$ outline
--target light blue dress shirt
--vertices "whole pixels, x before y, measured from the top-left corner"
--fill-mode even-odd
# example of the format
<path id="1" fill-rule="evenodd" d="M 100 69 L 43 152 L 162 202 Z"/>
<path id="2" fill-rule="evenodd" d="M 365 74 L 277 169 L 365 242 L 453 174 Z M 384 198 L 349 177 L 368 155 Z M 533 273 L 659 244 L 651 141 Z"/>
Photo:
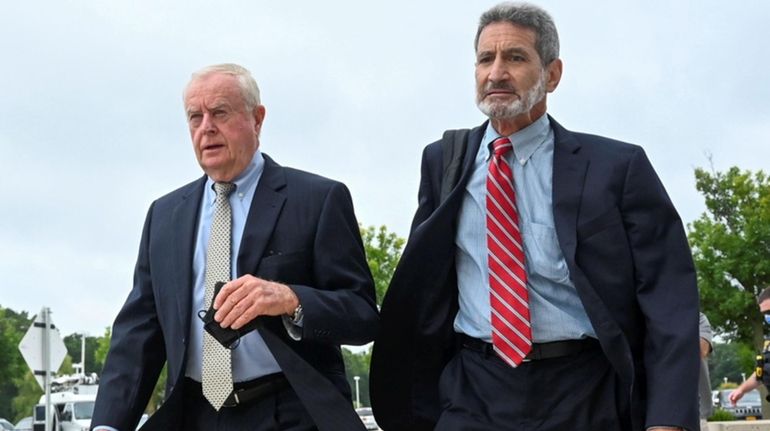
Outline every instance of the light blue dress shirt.
<path id="1" fill-rule="evenodd" d="M 515 190 L 525 254 L 533 341 L 538 343 L 596 336 L 569 275 L 569 271 L 558 242 L 554 225 L 552 194 L 554 135 L 547 115 L 543 116 L 530 125 L 508 137 L 513 144 L 513 151 L 505 155 L 513 172 Z M 488 255 L 486 239 L 486 182 L 492 142 L 500 136 L 489 123 L 475 159 L 471 176 L 466 187 L 460 212 L 456 237 L 456 265 L 459 295 L 459 311 L 454 322 L 454 330 L 491 343 L 491 333 L 488 270 Z"/>
<path id="2" fill-rule="evenodd" d="M 200 382 L 201 378 L 203 335 L 203 322 L 197 317 L 198 311 L 208 308 L 203 304 L 205 290 L 204 286 L 207 244 L 209 239 L 214 208 L 215 196 L 212 179 L 208 178 L 205 185 L 201 205 L 196 238 L 193 262 L 193 280 L 192 321 L 189 337 L 190 342 L 188 347 L 186 376 Z M 232 279 L 237 277 L 237 258 L 246 221 L 251 205 L 253 196 L 264 169 L 264 161 L 261 152 L 257 151 L 248 167 L 233 181 L 236 185 L 236 189 L 229 197 L 232 210 L 232 248 L 231 253 Z M 232 365 L 233 381 L 238 382 L 247 381 L 265 375 L 282 371 L 257 331 L 252 331 L 241 338 L 240 343 L 232 352 Z"/>
<path id="3" fill-rule="evenodd" d="M 204 331 L 202 321 L 198 317 L 198 311 L 204 308 L 206 250 L 210 233 L 216 195 L 213 189 L 213 181 L 209 177 L 204 187 L 197 230 L 193 262 L 193 282 L 192 319 L 189 337 L 186 376 L 199 382 L 202 380 L 201 375 L 203 336 Z M 233 181 L 236 185 L 236 190 L 229 197 L 232 213 L 232 242 L 231 253 L 232 279 L 237 277 L 237 258 L 246 221 L 255 191 L 264 168 L 264 161 L 261 152 L 257 151 L 248 167 Z M 280 367 L 257 331 L 253 331 L 241 338 L 240 343 L 232 352 L 232 373 L 234 382 L 247 381 L 265 375 L 280 372 Z M 119 431 L 112 427 L 101 425 L 94 427 L 95 431 Z"/>

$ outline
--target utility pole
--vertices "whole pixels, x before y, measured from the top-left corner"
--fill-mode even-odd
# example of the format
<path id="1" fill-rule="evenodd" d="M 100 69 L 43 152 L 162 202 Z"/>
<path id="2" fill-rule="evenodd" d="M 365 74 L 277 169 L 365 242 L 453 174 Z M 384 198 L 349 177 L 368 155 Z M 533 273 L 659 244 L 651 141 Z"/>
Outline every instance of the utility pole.
<path id="1" fill-rule="evenodd" d="M 356 393 L 356 408 L 360 408 L 361 407 L 360 400 L 360 395 L 359 386 L 360 376 L 355 375 L 357 376 L 354 376 Z"/>

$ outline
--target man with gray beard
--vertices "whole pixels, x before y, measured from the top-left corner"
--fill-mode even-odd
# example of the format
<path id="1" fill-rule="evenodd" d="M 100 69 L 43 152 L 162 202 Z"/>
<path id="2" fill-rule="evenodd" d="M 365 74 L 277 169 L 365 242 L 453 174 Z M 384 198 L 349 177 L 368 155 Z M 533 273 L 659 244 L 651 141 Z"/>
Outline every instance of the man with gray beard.
<path id="1" fill-rule="evenodd" d="M 375 417 L 384 430 L 583 430 L 588 431 L 695 430 L 698 426 L 698 297 L 693 263 L 681 221 L 641 146 L 567 130 L 546 113 L 547 93 L 555 92 L 563 72 L 557 29 L 548 13 L 533 5 L 503 3 L 482 14 L 475 41 L 477 105 L 490 120 L 471 130 L 450 131 L 424 150 L 418 207 L 407 244 L 381 309 L 381 329 L 374 346 L 370 385 Z"/>

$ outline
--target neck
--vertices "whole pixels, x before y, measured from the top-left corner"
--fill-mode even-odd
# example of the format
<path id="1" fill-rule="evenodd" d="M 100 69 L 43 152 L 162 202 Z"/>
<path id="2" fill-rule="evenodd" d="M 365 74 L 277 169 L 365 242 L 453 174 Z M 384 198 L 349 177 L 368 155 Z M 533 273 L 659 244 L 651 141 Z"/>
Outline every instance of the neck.
<path id="1" fill-rule="evenodd" d="M 511 118 L 490 118 L 491 123 L 496 132 L 502 136 L 509 136 L 516 132 L 525 128 L 532 124 L 536 120 L 546 113 L 545 97 L 541 102 L 535 105 L 530 111 Z"/>

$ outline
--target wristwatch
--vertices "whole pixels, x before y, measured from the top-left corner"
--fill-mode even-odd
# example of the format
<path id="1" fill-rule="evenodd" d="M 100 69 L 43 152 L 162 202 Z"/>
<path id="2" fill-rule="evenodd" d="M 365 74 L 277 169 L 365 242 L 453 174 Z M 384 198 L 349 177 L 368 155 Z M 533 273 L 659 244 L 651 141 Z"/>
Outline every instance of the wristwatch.
<path id="1" fill-rule="evenodd" d="M 289 316 L 291 323 L 295 324 L 299 324 L 302 319 L 303 315 L 303 308 L 301 304 L 297 304 L 299 305 L 294 309 L 293 313 Z"/>

